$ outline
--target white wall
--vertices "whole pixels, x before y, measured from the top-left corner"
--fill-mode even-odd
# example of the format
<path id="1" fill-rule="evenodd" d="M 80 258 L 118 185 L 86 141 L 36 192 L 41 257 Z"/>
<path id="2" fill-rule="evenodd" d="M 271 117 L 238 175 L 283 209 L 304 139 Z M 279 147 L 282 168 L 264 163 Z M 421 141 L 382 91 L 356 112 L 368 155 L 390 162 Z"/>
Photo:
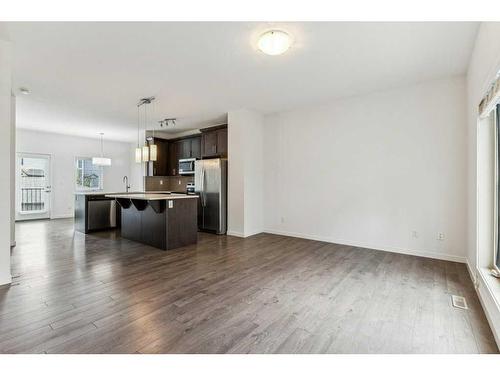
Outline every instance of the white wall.
<path id="1" fill-rule="evenodd" d="M 262 116 L 254 111 L 243 109 L 228 112 L 228 153 L 229 157 L 228 164 L 228 234 L 245 237 L 262 232 L 263 228 L 263 123 Z"/>
<path id="2" fill-rule="evenodd" d="M 498 345 L 500 346 L 500 305 L 499 296 L 495 299 L 492 289 L 484 275 L 478 269 L 478 250 L 481 250 L 491 234 L 484 226 L 487 221 L 486 217 L 479 217 L 479 215 L 488 215 L 488 210 L 482 209 L 485 199 L 481 182 L 477 179 L 484 176 L 484 172 L 488 170 L 488 165 L 482 163 L 483 154 L 478 155 L 479 145 L 483 146 L 486 139 L 482 137 L 488 133 L 483 127 L 478 124 L 478 105 L 500 68 L 500 23 L 485 22 L 481 24 L 476 41 L 467 74 L 468 144 L 468 190 L 467 259 L 470 271 L 477 284 L 477 290 L 496 339 Z M 497 284 L 498 289 L 498 280 L 488 280 Z M 477 139 L 479 134 L 482 139 Z"/>
<path id="3" fill-rule="evenodd" d="M 51 154 L 52 193 L 51 200 L 51 218 L 72 217 L 74 208 L 75 176 L 75 157 L 90 157 L 98 155 L 100 151 L 99 139 L 87 138 L 44 132 L 38 132 L 17 128 L 16 151 L 30 153 Z M 138 176 L 131 176 L 131 147 L 129 143 L 117 142 L 104 140 L 104 154 L 112 159 L 112 167 L 104 167 L 103 186 L 104 191 L 126 191 L 122 178 L 126 175 L 132 179 Z M 133 179 L 132 183 L 136 186 L 138 182 Z"/>
<path id="4" fill-rule="evenodd" d="M 0 39 L 0 169 L 3 173 L 3 178 L 0 179 L 0 196 L 4 198 L 0 200 L 0 285 L 11 283 L 10 260 L 11 232 L 11 200 L 9 199 L 11 195 L 11 158 L 12 150 L 10 145 L 12 129 L 11 110 L 11 46 L 9 42 Z"/>
<path id="5" fill-rule="evenodd" d="M 328 104 L 265 116 L 265 184 L 265 231 L 365 247 L 460 261 L 465 261 L 466 199 L 466 158 L 465 83 L 462 76 L 403 88 L 335 101 Z M 438 231 L 445 234 L 445 241 L 437 241 Z"/>
<path id="6" fill-rule="evenodd" d="M 135 155 L 136 143 L 128 145 L 130 149 L 129 154 L 130 174 L 128 175 L 129 179 L 130 191 L 144 191 L 144 177 L 146 172 L 146 168 L 144 163 L 135 163 Z"/>

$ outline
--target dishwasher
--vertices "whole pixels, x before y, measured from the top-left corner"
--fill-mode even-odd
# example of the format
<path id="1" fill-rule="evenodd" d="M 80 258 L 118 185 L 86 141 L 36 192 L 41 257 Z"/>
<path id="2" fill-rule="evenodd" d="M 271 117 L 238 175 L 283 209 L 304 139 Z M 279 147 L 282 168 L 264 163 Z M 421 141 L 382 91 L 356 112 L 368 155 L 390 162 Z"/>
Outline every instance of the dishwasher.
<path id="1" fill-rule="evenodd" d="M 97 230 L 111 228 L 116 228 L 116 200 L 104 197 L 89 197 L 88 202 L 87 216 L 88 218 L 88 230 Z"/>
<path id="2" fill-rule="evenodd" d="M 94 231 L 110 229 L 116 228 L 119 220 L 119 214 L 117 205 L 115 199 L 106 197 L 103 195 L 82 195 L 84 194 L 76 196 L 75 209 L 75 229 L 82 232 L 87 233 Z"/>

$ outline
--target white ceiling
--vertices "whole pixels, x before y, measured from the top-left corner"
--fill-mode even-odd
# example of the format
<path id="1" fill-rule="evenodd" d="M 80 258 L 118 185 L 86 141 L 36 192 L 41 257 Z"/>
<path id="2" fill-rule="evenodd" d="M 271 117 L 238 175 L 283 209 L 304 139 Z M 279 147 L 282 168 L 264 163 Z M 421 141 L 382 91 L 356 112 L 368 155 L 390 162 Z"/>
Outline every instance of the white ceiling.
<path id="1" fill-rule="evenodd" d="M 155 119 L 178 117 L 177 131 L 223 122 L 228 110 L 240 108 L 254 109 L 266 113 L 279 111 L 339 97 L 350 96 L 465 73 L 478 27 L 477 23 L 260 23 L 237 22 L 187 23 L 166 22 L 162 23 L 8 23 L 7 28 L 14 45 L 14 87 L 26 86 L 33 92 L 28 96 L 18 95 L 18 127 L 93 137 L 102 131 L 107 139 L 134 141 L 136 137 L 136 103 L 140 97 L 156 95 Z M 268 56 L 256 50 L 256 37 L 273 26 L 288 30 L 296 40 L 289 53 L 276 57 Z"/>

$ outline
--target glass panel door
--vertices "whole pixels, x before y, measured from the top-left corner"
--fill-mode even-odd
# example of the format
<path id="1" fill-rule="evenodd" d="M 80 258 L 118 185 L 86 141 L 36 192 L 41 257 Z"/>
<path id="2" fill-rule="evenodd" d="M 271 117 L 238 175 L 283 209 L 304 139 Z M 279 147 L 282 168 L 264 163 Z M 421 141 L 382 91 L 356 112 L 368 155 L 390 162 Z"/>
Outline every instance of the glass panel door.
<path id="1" fill-rule="evenodd" d="M 16 220 L 20 220 L 41 219 L 50 217 L 50 195 L 51 191 L 50 166 L 50 155 L 44 155 L 21 153 L 17 153 L 16 170 Z"/>

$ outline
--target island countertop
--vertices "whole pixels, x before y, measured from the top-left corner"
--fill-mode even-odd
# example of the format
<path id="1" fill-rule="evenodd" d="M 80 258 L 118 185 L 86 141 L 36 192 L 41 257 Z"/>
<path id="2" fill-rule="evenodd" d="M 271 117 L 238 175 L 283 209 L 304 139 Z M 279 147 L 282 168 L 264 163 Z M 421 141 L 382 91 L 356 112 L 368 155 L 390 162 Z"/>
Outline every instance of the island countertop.
<path id="1" fill-rule="evenodd" d="M 151 193 L 158 194 L 172 194 L 172 192 L 170 191 L 156 191 L 152 192 L 138 191 L 123 192 L 109 191 L 77 191 L 73 194 L 77 195 L 94 196 L 98 196 L 103 195 L 101 196 L 114 195 L 128 195 L 147 194 Z"/>
<path id="2" fill-rule="evenodd" d="M 157 193 L 136 193 L 134 194 L 107 194 L 104 196 L 111 198 L 131 199 L 140 200 L 166 200 L 181 199 L 185 199 L 198 198 L 198 195 L 192 195 L 176 193 L 165 194 Z"/>

